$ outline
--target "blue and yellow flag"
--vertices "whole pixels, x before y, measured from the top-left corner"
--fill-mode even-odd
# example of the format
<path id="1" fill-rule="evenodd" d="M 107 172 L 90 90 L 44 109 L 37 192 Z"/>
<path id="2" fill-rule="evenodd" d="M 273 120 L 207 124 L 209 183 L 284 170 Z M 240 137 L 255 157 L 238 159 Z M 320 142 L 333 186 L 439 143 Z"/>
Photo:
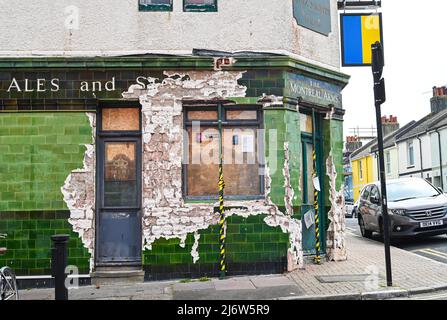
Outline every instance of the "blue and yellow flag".
<path id="1" fill-rule="evenodd" d="M 375 14 L 341 14 L 342 63 L 343 66 L 366 66 L 371 65 L 371 45 L 378 41 L 383 44 L 382 33 L 382 17 L 380 13 Z"/>

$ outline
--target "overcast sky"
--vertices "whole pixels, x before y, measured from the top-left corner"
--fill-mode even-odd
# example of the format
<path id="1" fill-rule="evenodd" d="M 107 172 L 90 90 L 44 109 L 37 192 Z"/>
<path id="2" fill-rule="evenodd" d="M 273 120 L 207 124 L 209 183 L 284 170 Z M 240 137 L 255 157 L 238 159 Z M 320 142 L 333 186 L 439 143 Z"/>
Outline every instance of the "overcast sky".
<path id="1" fill-rule="evenodd" d="M 382 115 L 395 115 L 402 126 L 412 120 L 418 120 L 430 112 L 429 100 L 432 95 L 432 86 L 447 85 L 447 42 L 446 38 L 447 12 L 447 0 L 426 0 L 422 1 L 410 0 L 382 0 L 382 6 L 385 62 L 384 75 L 386 81 L 387 97 L 386 103 L 382 105 Z M 351 134 L 350 128 L 357 127 L 375 127 L 375 112 L 372 85 L 372 75 L 370 67 L 341 68 L 343 72 L 352 76 L 350 82 L 343 92 L 344 106 L 346 110 L 345 121 L 345 136 Z"/>

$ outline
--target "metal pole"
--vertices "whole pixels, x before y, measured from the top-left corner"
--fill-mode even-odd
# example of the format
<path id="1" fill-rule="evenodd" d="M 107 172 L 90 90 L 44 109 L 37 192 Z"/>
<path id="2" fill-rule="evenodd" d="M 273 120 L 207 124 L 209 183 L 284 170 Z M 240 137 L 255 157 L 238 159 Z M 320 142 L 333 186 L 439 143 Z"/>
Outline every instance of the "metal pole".
<path id="1" fill-rule="evenodd" d="M 51 263 L 52 269 L 52 275 L 55 280 L 55 300 L 68 300 L 68 290 L 66 287 L 65 282 L 66 278 L 65 271 L 67 264 L 67 246 L 69 235 L 64 234 L 60 235 L 55 235 L 51 237 L 52 242 L 53 240 L 52 259 Z"/>
<path id="2" fill-rule="evenodd" d="M 383 139 L 381 119 L 381 107 L 380 103 L 376 103 L 376 115 L 378 140 L 379 158 L 379 166 L 381 190 L 382 211 L 383 223 L 383 232 L 385 251 L 386 274 L 387 282 L 387 286 L 391 287 L 392 285 L 391 257 L 390 250 L 390 227 L 387 203 L 386 179 L 385 175 L 384 154 Z"/>
<path id="3" fill-rule="evenodd" d="M 381 104 L 385 102 L 386 99 L 385 94 L 385 83 L 382 77 L 382 72 L 384 64 L 383 59 L 383 49 L 381 43 L 377 42 L 372 45 L 372 67 L 374 82 L 374 93 L 376 114 L 377 130 L 377 137 L 379 156 L 379 167 L 381 191 L 382 213 L 383 223 L 382 227 L 385 250 L 385 258 L 386 270 L 387 286 L 392 287 L 392 282 L 391 256 L 390 249 L 390 226 L 387 204 L 386 178 L 385 173 L 384 152 L 381 113 Z"/>

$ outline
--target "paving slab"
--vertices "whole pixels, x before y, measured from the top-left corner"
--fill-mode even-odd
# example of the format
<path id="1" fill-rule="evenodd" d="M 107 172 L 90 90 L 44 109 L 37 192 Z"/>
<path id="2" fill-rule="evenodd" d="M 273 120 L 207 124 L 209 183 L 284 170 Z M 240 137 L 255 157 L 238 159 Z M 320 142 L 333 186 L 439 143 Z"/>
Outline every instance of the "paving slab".
<path id="1" fill-rule="evenodd" d="M 255 289 L 227 290 L 220 290 L 220 291 L 211 289 L 192 291 L 174 291 L 173 298 L 175 300 L 272 300 L 278 297 L 290 297 L 290 298 L 302 296 L 305 293 L 302 289 L 295 285 L 296 286 L 279 286 Z"/>
<path id="2" fill-rule="evenodd" d="M 280 275 L 282 276 L 267 276 L 251 277 L 250 279 L 256 288 L 274 287 L 279 286 L 287 286 L 296 285 L 293 281 L 284 276 Z"/>
<path id="3" fill-rule="evenodd" d="M 212 281 L 216 290 L 218 291 L 233 290 L 254 290 L 256 289 L 252 282 L 251 282 L 249 278 L 236 278 L 232 279 L 220 280 L 213 279 Z"/>
<path id="4" fill-rule="evenodd" d="M 173 290 L 176 291 L 192 291 L 199 290 L 214 289 L 214 285 L 212 281 L 208 281 L 204 282 L 198 282 L 182 283 L 178 283 L 173 286 Z"/>

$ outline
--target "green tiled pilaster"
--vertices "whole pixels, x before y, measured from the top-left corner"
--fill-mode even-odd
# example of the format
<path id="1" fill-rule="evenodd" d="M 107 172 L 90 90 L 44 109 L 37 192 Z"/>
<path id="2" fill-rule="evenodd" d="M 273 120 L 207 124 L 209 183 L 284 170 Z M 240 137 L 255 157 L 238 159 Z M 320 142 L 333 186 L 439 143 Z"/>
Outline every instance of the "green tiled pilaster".
<path id="1" fill-rule="evenodd" d="M 334 119 L 330 120 L 323 120 L 323 133 L 324 131 L 323 140 L 323 154 L 324 168 L 326 168 L 326 161 L 332 149 L 332 154 L 337 174 L 336 183 L 336 187 L 338 191 L 343 183 L 343 121 Z M 324 182 L 325 186 L 325 199 L 328 199 L 329 195 L 329 178 L 325 173 L 325 178 Z M 330 204 L 329 201 L 326 201 L 327 204 Z"/>
<path id="2" fill-rule="evenodd" d="M 301 142 L 299 113 L 293 110 L 282 108 L 265 108 L 264 113 L 265 141 L 265 149 L 267 164 L 270 170 L 271 184 L 271 188 L 270 197 L 275 204 L 281 207 L 285 206 L 284 199 L 284 176 L 283 172 L 284 164 L 284 143 L 289 141 L 289 170 L 291 178 L 291 183 L 295 193 L 292 205 L 297 206 L 301 205 L 301 190 L 299 189 L 300 181 Z"/>

